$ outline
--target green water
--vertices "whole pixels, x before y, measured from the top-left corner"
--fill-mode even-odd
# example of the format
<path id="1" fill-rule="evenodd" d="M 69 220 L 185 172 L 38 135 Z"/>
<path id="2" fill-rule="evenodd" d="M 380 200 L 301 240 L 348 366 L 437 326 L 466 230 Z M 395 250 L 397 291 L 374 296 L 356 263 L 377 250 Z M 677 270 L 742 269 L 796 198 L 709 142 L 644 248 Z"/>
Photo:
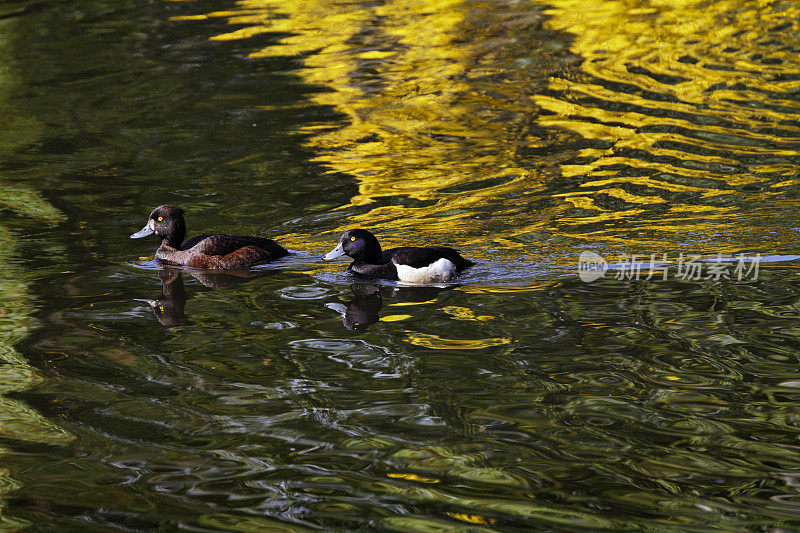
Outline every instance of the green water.
<path id="1" fill-rule="evenodd" d="M 0 393 L 0 530 L 83 531 L 596 531 L 788 531 L 800 529 L 800 432 L 798 198 L 800 9 L 791 2 L 658 2 L 400 1 L 76 2 L 17 1 L 0 4 Z M 156 240 L 129 240 L 153 207 L 168 202 L 185 208 L 190 235 L 212 231 L 273 237 L 296 254 L 264 269 L 226 274 L 160 266 L 153 258 Z M 447 244 L 477 262 L 455 285 L 412 287 L 358 280 L 345 273 L 346 262 L 321 262 L 344 228 L 369 227 L 385 244 Z M 579 278 L 579 255 L 591 250 L 612 264 L 605 276 L 589 283 Z M 674 263 L 632 275 L 625 254 Z M 704 255 L 699 277 L 679 270 L 693 254 Z M 717 253 L 728 267 L 712 274 Z"/>

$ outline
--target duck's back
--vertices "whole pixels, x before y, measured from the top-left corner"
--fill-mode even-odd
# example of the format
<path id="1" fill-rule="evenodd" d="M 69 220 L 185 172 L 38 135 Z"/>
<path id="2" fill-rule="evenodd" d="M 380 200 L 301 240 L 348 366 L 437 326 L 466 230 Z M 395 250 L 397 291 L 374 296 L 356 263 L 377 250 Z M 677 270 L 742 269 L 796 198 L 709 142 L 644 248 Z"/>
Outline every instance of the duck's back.
<path id="1" fill-rule="evenodd" d="M 213 236 L 213 234 L 204 234 L 188 239 L 182 243 L 179 249 L 182 250 L 187 250 L 193 247 L 201 241 L 209 237 Z"/>
<path id="2" fill-rule="evenodd" d="M 205 234 L 186 240 L 181 246 L 179 250 L 159 248 L 156 255 L 158 259 L 171 263 L 198 268 L 225 269 L 244 268 L 258 264 L 268 263 L 284 256 L 288 255 L 288 251 L 270 239 L 260 237 L 217 234 Z"/>
<path id="3" fill-rule="evenodd" d="M 196 252 L 208 255 L 223 256 L 236 252 L 236 251 L 249 246 L 254 246 L 270 253 L 274 259 L 287 255 L 288 251 L 270 239 L 260 237 L 248 236 L 242 236 L 222 234 L 208 234 L 190 239 L 183 243 L 181 247 L 182 251 L 191 249 Z"/>
<path id="4" fill-rule="evenodd" d="M 415 269 L 428 267 L 441 259 L 445 259 L 451 262 L 458 271 L 473 265 L 474 263 L 464 258 L 454 249 L 447 247 L 401 247 L 388 250 L 383 254 L 387 262 L 391 261 L 397 265 L 406 265 Z"/>

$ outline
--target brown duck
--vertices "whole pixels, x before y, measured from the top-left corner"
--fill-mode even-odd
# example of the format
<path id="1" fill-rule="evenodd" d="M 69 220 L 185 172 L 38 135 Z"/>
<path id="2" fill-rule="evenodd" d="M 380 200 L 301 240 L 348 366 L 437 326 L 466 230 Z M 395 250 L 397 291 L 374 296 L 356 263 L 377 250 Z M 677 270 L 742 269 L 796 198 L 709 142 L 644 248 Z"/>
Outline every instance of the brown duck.
<path id="1" fill-rule="evenodd" d="M 270 239 L 260 237 L 217 234 L 205 234 L 183 241 L 186 234 L 186 228 L 183 209 L 170 205 L 162 205 L 153 210 L 144 228 L 129 237 L 138 239 L 155 233 L 162 241 L 155 254 L 155 258 L 165 263 L 199 268 L 218 269 L 237 269 L 270 262 L 287 255 L 288 251 Z"/>

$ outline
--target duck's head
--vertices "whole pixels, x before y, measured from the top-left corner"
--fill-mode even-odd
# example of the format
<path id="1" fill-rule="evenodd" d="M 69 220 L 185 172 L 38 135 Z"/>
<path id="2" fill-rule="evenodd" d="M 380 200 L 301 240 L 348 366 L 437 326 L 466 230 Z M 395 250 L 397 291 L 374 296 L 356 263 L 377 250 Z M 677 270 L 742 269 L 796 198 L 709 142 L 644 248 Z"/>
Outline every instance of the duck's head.
<path id="1" fill-rule="evenodd" d="M 373 234 L 366 230 L 360 229 L 353 229 L 345 232 L 341 237 L 339 242 L 335 248 L 324 256 L 323 259 L 330 260 L 346 255 L 357 261 L 369 263 L 378 261 L 381 257 L 382 253 L 381 247 L 376 238 Z"/>
<path id="2" fill-rule="evenodd" d="M 186 232 L 185 222 L 183 217 L 184 211 L 176 206 L 168 205 L 162 205 L 154 209 L 150 215 L 147 223 L 143 229 L 131 235 L 130 238 L 141 238 L 153 234 L 155 234 L 163 240 L 170 246 L 178 248 L 184 239 Z"/>

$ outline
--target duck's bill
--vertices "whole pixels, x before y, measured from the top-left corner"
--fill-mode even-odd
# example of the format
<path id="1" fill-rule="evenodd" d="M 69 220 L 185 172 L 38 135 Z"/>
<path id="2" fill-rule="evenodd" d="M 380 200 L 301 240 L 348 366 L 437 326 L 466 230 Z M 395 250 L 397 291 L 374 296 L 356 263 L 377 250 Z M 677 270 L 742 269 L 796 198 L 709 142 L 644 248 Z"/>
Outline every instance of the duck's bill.
<path id="1" fill-rule="evenodd" d="M 154 229 L 153 229 L 148 225 L 146 225 L 143 229 L 129 236 L 131 237 L 129 238 L 136 239 L 145 237 L 154 233 Z"/>
<path id="2" fill-rule="evenodd" d="M 332 260 L 341 257 L 345 255 L 345 250 L 344 252 L 343 248 L 341 241 L 336 247 L 325 255 L 323 257 L 324 260 Z"/>

